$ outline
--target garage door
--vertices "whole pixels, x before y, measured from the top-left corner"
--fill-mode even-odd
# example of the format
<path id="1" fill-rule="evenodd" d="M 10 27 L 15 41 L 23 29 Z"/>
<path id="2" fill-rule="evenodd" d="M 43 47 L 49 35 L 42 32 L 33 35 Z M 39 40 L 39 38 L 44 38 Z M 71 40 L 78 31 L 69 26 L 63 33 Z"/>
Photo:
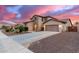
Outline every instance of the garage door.
<path id="1" fill-rule="evenodd" d="M 59 26 L 57 25 L 46 25 L 45 30 L 48 31 L 59 31 Z"/>

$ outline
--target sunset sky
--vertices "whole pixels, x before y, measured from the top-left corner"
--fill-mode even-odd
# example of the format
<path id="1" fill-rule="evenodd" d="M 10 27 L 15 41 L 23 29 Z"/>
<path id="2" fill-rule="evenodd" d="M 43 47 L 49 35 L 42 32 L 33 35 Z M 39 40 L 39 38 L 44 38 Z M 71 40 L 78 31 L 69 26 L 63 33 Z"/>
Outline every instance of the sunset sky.
<path id="1" fill-rule="evenodd" d="M 51 16 L 56 18 L 60 20 L 62 19 L 66 19 L 69 18 L 74 22 L 75 21 L 79 21 L 79 5 L 0 5 L 0 21 L 8 20 L 9 21 L 17 21 L 15 22 L 20 21 L 21 22 L 22 21 L 26 21 L 30 19 L 33 15 L 38 15 L 47 16 Z"/>

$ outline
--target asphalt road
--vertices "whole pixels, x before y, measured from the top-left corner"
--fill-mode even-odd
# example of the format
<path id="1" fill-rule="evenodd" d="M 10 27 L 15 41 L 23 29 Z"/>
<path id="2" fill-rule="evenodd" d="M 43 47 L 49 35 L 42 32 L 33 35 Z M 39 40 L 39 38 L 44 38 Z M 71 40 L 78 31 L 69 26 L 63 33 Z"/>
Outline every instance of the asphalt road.
<path id="1" fill-rule="evenodd" d="M 40 53 L 78 53 L 79 51 L 79 32 L 65 32 L 61 33 L 54 35 L 51 36 L 38 41 L 32 43 L 29 47 L 29 49 L 33 51 L 33 52 Z"/>

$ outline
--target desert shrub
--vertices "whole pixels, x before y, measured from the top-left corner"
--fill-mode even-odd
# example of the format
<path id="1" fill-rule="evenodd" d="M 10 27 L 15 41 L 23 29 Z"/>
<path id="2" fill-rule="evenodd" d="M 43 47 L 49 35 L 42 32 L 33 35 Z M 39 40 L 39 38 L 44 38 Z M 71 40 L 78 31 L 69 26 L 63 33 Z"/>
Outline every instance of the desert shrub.
<path id="1" fill-rule="evenodd" d="M 20 24 L 19 24 L 15 26 L 15 29 L 19 31 L 17 32 L 21 32 L 28 31 L 28 27 L 26 27 Z"/>
<path id="2" fill-rule="evenodd" d="M 18 24 L 13 27 L 11 26 L 5 26 L 1 27 L 6 31 L 4 32 L 8 32 L 19 33 L 28 31 L 28 27 L 25 26 L 21 24 Z"/>

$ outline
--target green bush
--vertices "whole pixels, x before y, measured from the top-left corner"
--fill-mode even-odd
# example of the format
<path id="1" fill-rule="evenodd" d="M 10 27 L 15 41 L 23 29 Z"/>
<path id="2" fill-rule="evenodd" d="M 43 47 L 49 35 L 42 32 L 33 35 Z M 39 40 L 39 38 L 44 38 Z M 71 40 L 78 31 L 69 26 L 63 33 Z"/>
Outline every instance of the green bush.
<path id="1" fill-rule="evenodd" d="M 20 24 L 19 24 L 15 26 L 15 29 L 18 29 L 20 33 L 21 32 L 28 31 L 28 27 L 26 27 Z"/>
<path id="2" fill-rule="evenodd" d="M 17 24 L 17 25 L 14 26 L 16 27 L 8 26 L 3 26 L 2 28 L 7 32 L 19 33 L 28 31 L 28 27 L 25 26 L 21 24 Z"/>

